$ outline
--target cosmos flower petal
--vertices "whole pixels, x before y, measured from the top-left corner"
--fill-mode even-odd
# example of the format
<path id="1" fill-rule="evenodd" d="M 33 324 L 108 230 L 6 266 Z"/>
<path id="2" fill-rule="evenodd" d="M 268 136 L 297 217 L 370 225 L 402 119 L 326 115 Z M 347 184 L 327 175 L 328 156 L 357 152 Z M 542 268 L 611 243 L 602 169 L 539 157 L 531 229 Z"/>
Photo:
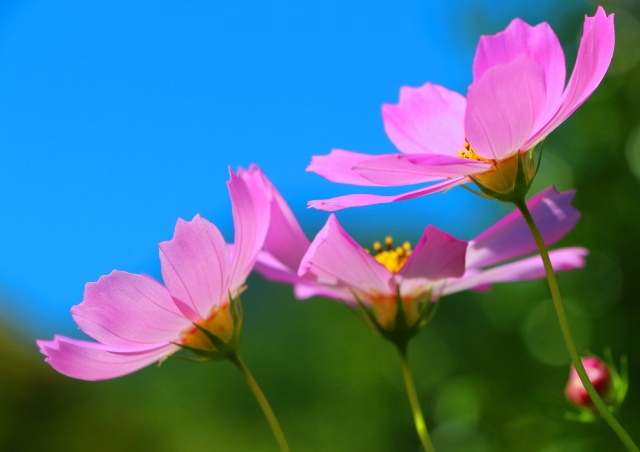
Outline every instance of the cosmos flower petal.
<path id="1" fill-rule="evenodd" d="M 162 242 L 159 246 L 162 273 L 165 284 L 182 312 L 193 321 L 206 318 L 213 307 L 222 303 L 227 297 L 228 290 L 227 281 L 230 270 L 229 256 L 224 238 L 216 226 L 197 215 L 189 223 L 181 219 L 177 222 L 173 239 L 169 241 Z"/>
<path id="2" fill-rule="evenodd" d="M 480 289 L 484 290 L 494 283 L 514 282 L 538 279 L 546 277 L 542 260 L 539 255 L 494 267 L 487 270 L 470 269 L 461 278 L 448 280 L 443 291 L 443 295 L 459 292 L 470 289 Z M 552 250 L 549 254 L 554 271 L 566 271 L 585 267 L 585 257 L 588 253 L 587 249 L 576 247 Z"/>
<path id="3" fill-rule="evenodd" d="M 493 66 L 508 63 L 524 55 L 531 57 L 538 62 L 544 71 L 544 78 L 546 90 L 546 100 L 545 113 L 540 116 L 549 119 L 554 114 L 560 101 L 566 79 L 565 58 L 560 42 L 548 23 L 541 23 L 535 26 L 531 26 L 519 19 L 514 19 L 505 30 L 494 35 L 480 37 L 473 65 L 474 82 L 480 80 L 486 71 Z"/>
<path id="4" fill-rule="evenodd" d="M 354 241 L 344 230 L 339 223 L 336 217 L 332 214 L 325 225 L 316 236 L 300 264 L 299 276 L 311 275 L 316 279 L 317 283 L 349 288 L 359 292 L 368 294 L 389 293 L 392 273 L 377 261 Z"/>
<path id="5" fill-rule="evenodd" d="M 373 155 L 357 153 L 355 152 L 337 149 L 333 149 L 328 155 L 313 156 L 310 164 L 305 171 L 314 172 L 327 179 L 334 182 L 363 186 L 377 186 L 377 184 L 364 177 L 354 170 L 355 166 L 360 164 L 365 161 L 377 157 Z"/>
<path id="6" fill-rule="evenodd" d="M 359 194 L 347 195 L 324 200 L 315 200 L 309 201 L 308 206 L 314 208 L 325 211 L 335 211 L 346 208 L 401 201 L 441 191 L 447 190 L 458 185 L 470 182 L 469 178 L 465 176 L 454 178 L 409 192 L 404 193 L 397 195 L 389 195 Z"/>
<path id="7" fill-rule="evenodd" d="M 465 98 L 460 94 L 438 85 L 427 83 L 418 88 L 403 87 L 400 92 L 399 104 L 383 104 L 382 113 L 385 130 L 387 134 L 396 147 L 402 152 L 411 154 L 416 153 L 436 153 L 457 156 L 457 150 L 462 148 L 464 144 L 464 114 L 466 106 Z"/>
<path id="8" fill-rule="evenodd" d="M 502 160 L 520 150 L 532 133 L 535 125 L 542 114 L 546 102 L 545 79 L 543 68 L 535 59 L 527 56 L 521 56 L 511 62 L 494 66 L 486 70 L 480 80 L 474 82 L 469 88 L 467 97 L 468 105 L 465 118 L 465 128 L 467 141 L 479 156 L 488 159 Z"/>
<path id="9" fill-rule="evenodd" d="M 150 277 L 118 271 L 114 271 L 110 274 L 102 277 L 96 282 L 86 284 L 83 302 L 71 309 L 72 316 L 82 331 L 96 340 L 114 347 L 137 347 L 175 340 L 178 332 L 188 327 L 190 323 L 178 309 L 166 288 Z"/>
<path id="10" fill-rule="evenodd" d="M 250 171 L 240 170 L 238 175 L 230 171 L 231 178 L 228 184 L 232 205 L 234 224 L 234 243 L 231 267 L 231 273 L 229 277 L 228 290 L 234 293 L 244 284 L 255 263 L 259 253 L 263 246 L 270 222 L 270 210 L 269 201 L 261 172 L 256 167 Z"/>
<path id="11" fill-rule="evenodd" d="M 355 171 L 377 185 L 384 186 L 390 186 L 407 185 L 417 183 L 430 182 L 443 179 L 485 172 L 491 168 L 491 163 L 444 155 L 428 154 L 389 154 L 366 160 L 354 167 Z"/>
<path id="12" fill-rule="evenodd" d="M 538 250 L 529 229 L 519 210 L 515 209 L 488 229 L 469 242 L 469 247 L 467 253 L 467 268 L 479 268 L 530 254 Z M 538 227 L 547 246 L 552 245 L 566 235 L 575 225 L 580 217 L 580 212 L 571 205 L 576 191 L 557 192 L 554 187 L 550 187 L 528 200 L 527 205 Z"/>
<path id="13" fill-rule="evenodd" d="M 554 117 L 528 140 L 523 148 L 527 149 L 531 148 L 565 120 L 590 96 L 602 80 L 611 62 L 615 43 L 614 14 L 607 15 L 602 7 L 598 7 L 595 17 L 585 17 L 584 27 L 576 62 L 573 72 L 562 97 L 561 102 Z"/>
<path id="14" fill-rule="evenodd" d="M 462 276 L 465 271 L 465 257 L 467 242 L 458 239 L 430 225 L 426 229 L 407 260 L 396 274 L 403 279 L 421 279 L 433 281 L 444 278 Z"/>
<path id="15" fill-rule="evenodd" d="M 159 344 L 145 349 L 131 350 L 108 346 L 102 344 L 68 338 L 56 335 L 52 341 L 37 340 L 41 353 L 47 357 L 45 361 L 51 365 L 55 370 L 67 376 L 78 379 L 93 381 L 115 378 L 134 372 L 162 359 L 178 350 L 177 346 L 169 343 Z"/>

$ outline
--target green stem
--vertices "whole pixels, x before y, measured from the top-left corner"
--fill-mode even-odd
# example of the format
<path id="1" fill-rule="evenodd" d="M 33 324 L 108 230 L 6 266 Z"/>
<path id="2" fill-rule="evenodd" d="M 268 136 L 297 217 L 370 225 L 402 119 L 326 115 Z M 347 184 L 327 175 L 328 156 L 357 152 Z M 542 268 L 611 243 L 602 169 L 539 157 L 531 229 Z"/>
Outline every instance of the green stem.
<path id="1" fill-rule="evenodd" d="M 425 452 L 433 452 L 434 450 L 430 440 L 426 425 L 420 406 L 415 387 L 411 371 L 408 364 L 407 355 L 407 345 L 398 345 L 398 349 L 400 356 L 402 371 L 414 419 L 415 427 Z"/>
<path id="2" fill-rule="evenodd" d="M 539 250 L 544 266 L 554 305 L 561 329 L 564 340 L 574 366 L 582 383 L 598 411 L 614 431 L 629 451 L 634 451 L 639 452 L 638 448 L 625 430 L 612 414 L 597 392 L 590 380 L 587 374 L 576 346 L 571 333 L 565 309 L 560 293 L 556 278 L 549 256 L 548 251 L 538 228 L 524 200 L 515 203 L 525 219 Z"/>
<path id="3" fill-rule="evenodd" d="M 289 452 L 290 450 L 285 437 L 275 416 L 264 394 L 254 378 L 246 366 L 237 354 L 233 353 L 228 357 L 236 366 L 240 371 L 261 408 L 266 419 L 267 419 L 277 443 L 282 452 Z"/>

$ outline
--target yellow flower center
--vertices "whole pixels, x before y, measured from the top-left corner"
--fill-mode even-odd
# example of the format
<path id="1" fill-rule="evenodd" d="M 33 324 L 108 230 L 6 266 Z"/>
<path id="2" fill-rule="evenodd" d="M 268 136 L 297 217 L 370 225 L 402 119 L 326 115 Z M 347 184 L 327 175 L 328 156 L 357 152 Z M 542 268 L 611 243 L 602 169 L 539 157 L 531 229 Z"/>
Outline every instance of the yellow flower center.
<path id="1" fill-rule="evenodd" d="M 233 335 L 234 331 L 234 321 L 228 304 L 216 310 L 205 320 L 198 321 L 197 324 L 205 329 L 225 342 L 229 341 Z M 182 337 L 182 344 L 194 348 L 202 350 L 217 350 L 204 333 L 194 326 L 186 331 Z"/>
<path id="2" fill-rule="evenodd" d="M 494 161 L 489 159 L 485 159 L 477 154 L 470 145 L 465 138 L 464 149 L 458 150 L 458 156 L 465 159 L 474 160 L 490 163 L 494 163 Z"/>
<path id="3" fill-rule="evenodd" d="M 393 245 L 393 240 L 389 235 L 385 240 L 385 249 L 380 242 L 376 242 L 373 244 L 373 248 L 376 253 L 374 257 L 377 261 L 384 265 L 388 270 L 395 274 L 400 270 L 411 254 L 411 246 L 409 242 L 404 242 L 402 246 L 398 246 L 394 250 Z"/>

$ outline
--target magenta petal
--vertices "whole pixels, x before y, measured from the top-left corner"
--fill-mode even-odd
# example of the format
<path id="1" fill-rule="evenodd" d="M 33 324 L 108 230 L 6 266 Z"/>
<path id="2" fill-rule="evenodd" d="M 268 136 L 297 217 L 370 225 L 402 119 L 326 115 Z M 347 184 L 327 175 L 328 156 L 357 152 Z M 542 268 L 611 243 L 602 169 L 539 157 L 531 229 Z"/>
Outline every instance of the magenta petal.
<path id="1" fill-rule="evenodd" d="M 542 116 L 548 119 L 556 111 L 564 87 L 566 76 L 564 53 L 557 37 L 547 22 L 531 26 L 519 19 L 514 19 L 504 31 L 491 36 L 482 36 L 478 45 L 473 65 L 474 81 L 480 80 L 486 71 L 493 66 L 508 63 L 522 56 L 529 56 L 538 62 L 545 72 L 546 101 L 545 112 Z"/>
<path id="2" fill-rule="evenodd" d="M 74 319 L 82 331 L 102 343 L 117 347 L 140 347 L 146 344 L 154 344 L 176 340 L 181 331 L 188 327 L 191 322 L 179 311 L 166 288 L 149 277 L 117 271 L 102 277 L 96 282 L 86 284 L 83 302 L 72 308 L 71 312 Z"/>
<path id="3" fill-rule="evenodd" d="M 363 177 L 354 170 L 355 166 L 360 164 L 365 161 L 377 157 L 375 155 L 356 153 L 356 152 L 334 149 L 329 155 L 313 156 L 310 164 L 305 171 L 314 172 L 333 182 L 363 186 L 374 186 L 378 185 Z"/>
<path id="4" fill-rule="evenodd" d="M 468 177 L 463 176 L 458 178 L 450 179 L 417 190 L 396 195 L 389 196 L 368 194 L 361 194 L 347 195 L 324 200 L 315 200 L 309 201 L 308 206 L 314 208 L 325 211 L 335 211 L 346 208 L 352 207 L 363 206 L 401 201 L 449 189 L 471 181 Z"/>
<path id="5" fill-rule="evenodd" d="M 416 245 L 406 262 L 396 274 L 404 280 L 413 279 L 420 279 L 426 281 L 433 281 L 445 278 L 462 276 L 465 270 L 465 257 L 467 242 L 458 239 L 434 227 L 429 225 Z"/>
<path id="6" fill-rule="evenodd" d="M 495 267 L 488 270 L 468 270 L 461 278 L 449 280 L 444 287 L 443 295 L 449 294 L 480 287 L 484 289 L 494 283 L 523 281 L 544 278 L 545 272 L 542 260 L 539 255 Z M 576 248 L 563 248 L 549 252 L 554 271 L 566 271 L 585 267 L 585 257 L 588 253 L 587 249 L 575 247 Z"/>
<path id="7" fill-rule="evenodd" d="M 174 236 L 172 240 L 163 242 L 159 245 L 161 266 L 164 281 L 179 308 L 193 321 L 207 318 L 210 311 L 214 306 L 219 305 L 227 299 L 228 288 L 227 281 L 230 270 L 229 257 L 226 244 L 219 230 L 211 223 L 197 215 L 189 222 L 179 219 L 176 225 Z"/>
<path id="8" fill-rule="evenodd" d="M 238 175 L 230 171 L 231 179 L 228 184 L 232 204 L 234 223 L 234 244 L 228 288 L 232 293 L 238 290 L 245 282 L 254 265 L 258 255 L 264 244 L 270 222 L 270 212 L 269 201 L 261 171 L 254 167 L 250 171 L 240 170 Z"/>
<path id="9" fill-rule="evenodd" d="M 501 160 L 521 149 L 532 133 L 544 109 L 546 96 L 545 89 L 545 76 L 542 66 L 533 58 L 522 56 L 509 63 L 493 66 L 485 71 L 482 78 L 469 87 L 467 99 L 468 104 L 465 119 L 466 138 L 477 154 L 484 158 Z"/>
<path id="10" fill-rule="evenodd" d="M 136 371 L 162 359 L 180 349 L 172 344 L 160 344 L 149 348 L 137 350 L 121 350 L 116 347 L 111 347 L 97 343 L 72 339 L 56 335 L 52 341 L 46 341 L 40 340 L 36 341 L 41 353 L 47 357 L 45 361 L 49 363 L 55 370 L 67 376 L 78 379 L 93 381 L 109 379 L 119 377 Z"/>
<path id="11" fill-rule="evenodd" d="M 584 27 L 576 62 L 573 72 L 565 90 L 556 115 L 530 139 L 525 146 L 526 149 L 531 148 L 538 142 L 543 139 L 577 109 L 593 92 L 602 80 L 608 68 L 612 58 L 615 43 L 614 14 L 608 16 L 602 7 L 598 7 L 595 17 L 585 17 Z"/>
<path id="12" fill-rule="evenodd" d="M 429 82 L 419 88 L 403 87 L 400 92 L 400 99 L 398 104 L 383 104 L 382 111 L 384 125 L 386 133 L 399 150 L 405 153 L 436 153 L 457 156 L 457 150 L 462 148 L 464 144 L 464 132 L 463 123 L 466 104 L 465 98 L 460 94 Z"/>
<path id="13" fill-rule="evenodd" d="M 378 262 L 352 239 L 343 229 L 334 215 L 331 215 L 325 225 L 312 242 L 300 265 L 299 275 L 303 277 L 311 276 L 320 284 L 349 288 L 365 294 L 387 294 L 391 292 L 390 282 L 392 278 L 391 272 Z"/>
<path id="14" fill-rule="evenodd" d="M 491 169 L 491 163 L 438 154 L 391 154 L 373 158 L 355 166 L 354 170 L 377 185 L 388 186 L 399 186 L 433 181 L 485 172 Z"/>
<path id="15" fill-rule="evenodd" d="M 467 268 L 480 268 L 536 252 L 537 247 L 529 229 L 520 212 L 516 209 L 504 217 L 488 229 L 470 241 L 467 253 Z M 576 191 L 557 192 L 554 187 L 550 187 L 528 200 L 527 205 L 540 231 L 545 242 L 548 246 L 558 241 L 572 229 L 580 217 L 580 213 L 571 204 Z"/>

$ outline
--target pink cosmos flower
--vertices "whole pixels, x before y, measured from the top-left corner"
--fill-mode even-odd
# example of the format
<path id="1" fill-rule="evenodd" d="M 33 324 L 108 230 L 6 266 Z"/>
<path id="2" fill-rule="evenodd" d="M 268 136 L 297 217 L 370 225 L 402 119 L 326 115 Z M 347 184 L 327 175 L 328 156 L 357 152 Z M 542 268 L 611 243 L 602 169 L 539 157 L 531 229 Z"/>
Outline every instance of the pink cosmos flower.
<path id="1" fill-rule="evenodd" d="M 406 313 L 416 312 L 414 304 L 429 294 L 435 297 L 469 289 L 484 290 L 494 283 L 537 279 L 545 276 L 544 268 L 539 255 L 517 260 L 535 252 L 537 247 L 520 212 L 515 210 L 469 242 L 461 241 L 429 225 L 413 250 L 407 245 L 394 249 L 390 246 L 385 251 L 380 244 L 378 255 L 373 256 L 354 241 L 342 228 L 333 214 L 310 245 L 285 202 L 272 185 L 267 188 L 272 200 L 272 218 L 276 215 L 283 219 L 276 228 L 270 227 L 265 243 L 265 250 L 260 254 L 255 269 L 266 278 L 294 285 L 296 296 L 302 298 L 321 296 L 342 300 L 352 305 L 356 304 L 355 294 L 365 303 L 371 305 L 386 323 L 392 322 L 398 287 L 406 305 Z M 571 206 L 575 191 L 558 193 L 552 186 L 528 200 L 527 204 L 547 245 L 557 242 L 573 228 L 580 216 L 579 212 Z M 560 248 L 550 253 L 553 266 L 558 272 L 584 267 L 585 248 Z M 281 237 L 275 230 L 288 230 L 287 237 L 292 239 L 273 242 L 274 237 Z M 274 214 L 279 209 L 283 211 L 279 214 Z"/>
<path id="2" fill-rule="evenodd" d="M 228 246 L 216 226 L 197 215 L 189 222 L 178 219 L 173 239 L 159 244 L 163 285 L 148 276 L 115 271 L 86 286 L 83 301 L 71 309 L 71 314 L 81 330 L 98 342 L 94 342 L 57 336 L 52 341 L 38 340 L 37 344 L 51 366 L 64 375 L 85 380 L 103 380 L 125 375 L 162 360 L 181 348 L 179 344 L 203 350 L 215 350 L 210 341 L 193 325 L 196 323 L 226 342 L 234 335 L 235 324 L 230 308 L 230 299 L 239 295 L 263 245 L 269 223 L 269 204 L 262 186 L 263 176 L 257 167 L 232 173 L 228 185 L 233 209 L 235 244 Z"/>
<path id="3" fill-rule="evenodd" d="M 333 211 L 348 207 L 400 201 L 448 189 L 473 180 L 497 193 L 509 193 L 513 188 L 519 158 L 522 154 L 523 172 L 529 184 L 534 174 L 532 149 L 576 110 L 591 94 L 602 80 L 611 60 L 614 47 L 613 14 L 607 16 L 603 8 L 599 7 L 594 17 L 585 17 L 584 28 L 573 73 L 565 88 L 565 63 L 563 51 L 555 34 L 547 23 L 531 26 L 516 18 L 505 30 L 493 36 L 482 36 L 478 45 L 473 66 L 473 80 L 466 97 L 440 86 L 428 83 L 419 88 L 402 87 L 398 104 L 387 104 L 381 107 L 386 134 L 402 153 L 397 154 L 371 155 L 336 149 L 326 156 L 314 156 L 307 170 L 315 172 L 332 181 L 360 186 L 398 186 L 436 182 L 423 188 L 393 196 L 355 194 L 324 200 L 311 201 L 308 205 L 322 210 Z"/>

